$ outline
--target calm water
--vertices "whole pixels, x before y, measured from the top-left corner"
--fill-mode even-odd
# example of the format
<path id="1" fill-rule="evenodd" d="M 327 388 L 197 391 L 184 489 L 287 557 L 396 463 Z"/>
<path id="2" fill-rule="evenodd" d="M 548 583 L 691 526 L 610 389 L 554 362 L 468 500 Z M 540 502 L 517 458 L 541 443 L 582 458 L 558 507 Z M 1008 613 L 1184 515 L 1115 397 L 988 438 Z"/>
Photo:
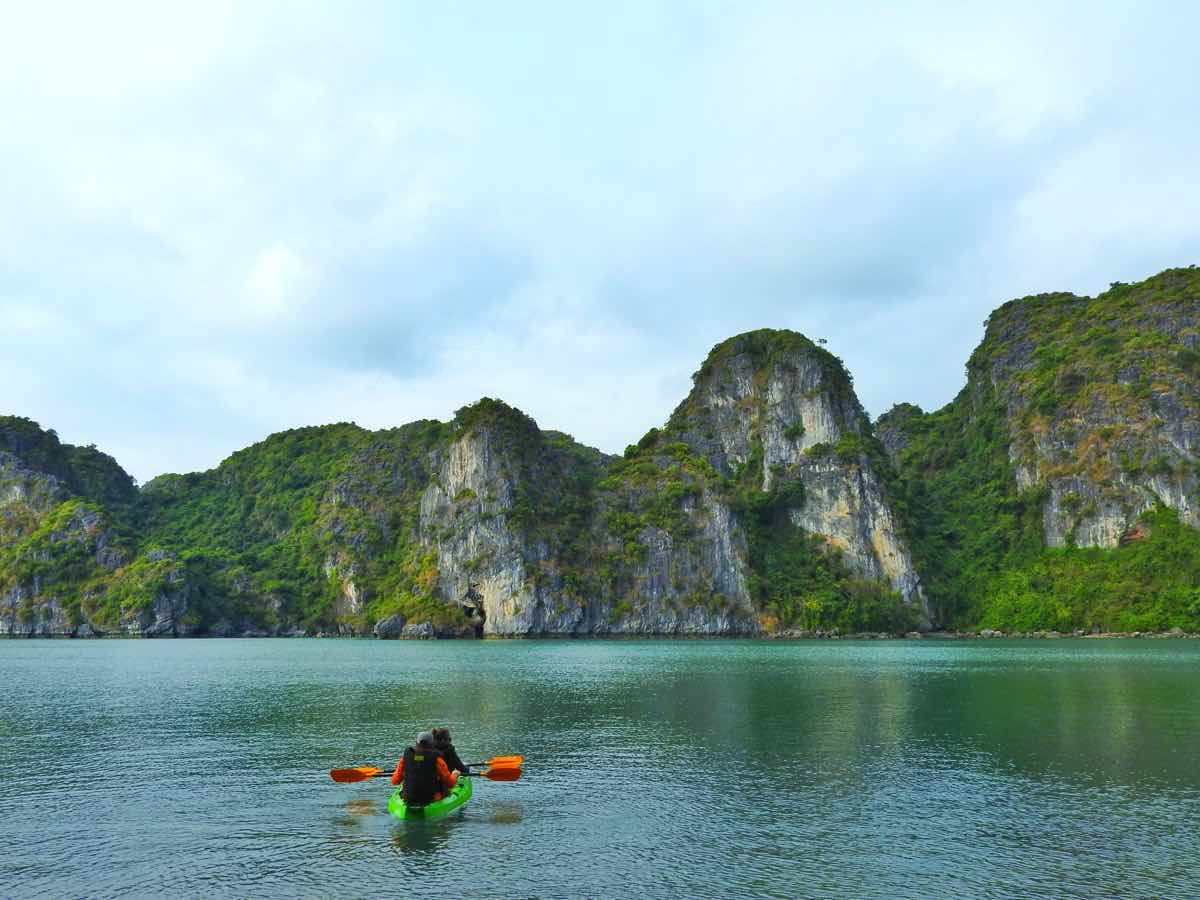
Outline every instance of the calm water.
<path id="1" fill-rule="evenodd" d="M 722 896 L 1200 896 L 1200 641 L 1150 641 L 790 643 L 749 642 L 390 642 L 327 640 L 0 642 L 0 895 L 361 895 L 391 890 L 431 897 Z M 465 760 L 518 751 L 527 757 L 525 777 L 516 784 L 480 781 L 467 808 L 441 823 L 396 823 L 386 814 L 386 781 L 340 787 L 326 777 L 331 766 L 389 764 L 416 729 L 449 723 Z"/>

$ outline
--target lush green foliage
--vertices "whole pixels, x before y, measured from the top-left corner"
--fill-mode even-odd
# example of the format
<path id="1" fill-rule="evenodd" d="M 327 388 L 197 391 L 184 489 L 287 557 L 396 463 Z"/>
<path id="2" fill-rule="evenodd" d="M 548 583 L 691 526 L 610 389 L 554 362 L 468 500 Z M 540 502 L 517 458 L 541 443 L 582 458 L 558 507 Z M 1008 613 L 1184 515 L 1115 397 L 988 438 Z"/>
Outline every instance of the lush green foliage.
<path id="1" fill-rule="evenodd" d="M 1005 304 L 990 317 L 987 338 L 969 361 L 969 385 L 948 407 L 930 415 L 905 404 L 880 422 L 891 447 L 901 446 L 894 467 L 862 411 L 842 361 L 800 334 L 765 329 L 740 335 L 716 346 L 695 377 L 697 386 L 662 429 L 652 429 L 615 460 L 538 425 L 522 412 L 490 397 L 460 409 L 450 423 L 423 422 L 375 433 L 347 423 L 283 432 L 235 454 L 210 472 L 158 477 L 139 492 L 113 459 L 91 447 L 72 447 L 27 419 L 0 416 L 0 451 L 21 461 L 5 469 L 10 499 L 0 515 L 0 593 L 22 590 L 29 615 L 52 594 L 72 618 L 111 627 L 149 610 L 159 596 L 186 584 L 190 624 L 205 629 L 222 622 L 265 628 L 290 621 L 312 630 L 367 627 L 392 613 L 451 629 L 466 622 L 460 608 L 438 596 L 438 546 L 468 546 L 470 529 L 497 518 L 537 554 L 527 577 L 538 585 L 556 584 L 564 605 L 604 595 L 616 620 L 637 606 L 636 572 L 658 545 L 698 559 L 708 510 L 728 507 L 745 537 L 754 609 L 770 628 L 904 630 L 915 625 L 912 610 L 884 586 L 855 577 L 836 546 L 793 525 L 790 513 L 804 505 L 803 474 L 837 465 L 849 470 L 866 460 L 884 479 L 926 591 L 945 625 L 1027 630 L 1199 628 L 1200 535 L 1163 509 L 1145 516 L 1148 537 L 1115 550 L 1047 550 L 1042 542 L 1046 489 L 1018 491 L 1012 456 L 1044 480 L 1061 476 L 1086 478 L 1113 496 L 1121 481 L 1152 476 L 1192 487 L 1200 467 L 1159 435 L 1167 410 L 1200 416 L 1199 271 L 1182 268 L 1090 298 L 1051 294 Z M 829 395 L 841 438 L 809 447 L 803 459 L 771 466 L 771 490 L 763 490 L 765 386 L 776 371 L 805 372 L 804 390 Z M 454 441 L 480 441 L 511 491 L 502 503 L 486 489 L 431 490 L 445 517 L 422 526 L 421 502 Z M 729 601 L 683 564 L 670 602 L 718 607 Z M 729 453 L 715 409 L 749 423 L 739 454 Z M 1068 492 L 1060 503 L 1076 519 L 1095 513 L 1096 502 Z M 465 563 L 469 575 L 489 565 L 487 550 Z M 792 442 L 805 437 L 799 421 L 782 432 Z"/>
<path id="2" fill-rule="evenodd" d="M 900 455 L 892 483 L 892 493 L 899 517 L 903 523 L 925 591 L 938 608 L 940 620 L 947 624 L 970 625 L 978 620 L 991 583 L 1000 570 L 1033 558 L 1041 550 L 1041 507 L 1045 496 L 1037 490 L 1020 494 L 1008 455 L 1003 411 L 991 396 L 985 396 L 971 415 L 965 391 L 954 403 L 934 414 L 906 417 L 901 426 L 910 442 Z"/>
<path id="3" fill-rule="evenodd" d="M 1072 548 L 1045 550 L 1022 566 L 1002 570 L 990 579 L 979 623 L 982 627 L 1023 631 L 1041 630 L 1162 631 L 1174 628 L 1200 632 L 1200 534 L 1180 522 L 1174 510 L 1159 508 L 1142 515 L 1149 536 L 1113 550 Z"/>
<path id="4" fill-rule="evenodd" d="M 916 612 L 902 602 L 901 596 L 884 585 L 855 576 L 843 561 L 841 552 L 819 535 L 810 534 L 790 521 L 789 511 L 804 506 L 804 484 L 799 480 L 778 479 L 769 491 L 761 490 L 752 474 L 745 472 L 740 483 L 729 486 L 733 505 L 746 532 L 751 570 L 750 591 L 767 629 L 792 628 L 845 632 L 886 631 L 900 634 L 917 626 Z"/>
<path id="5" fill-rule="evenodd" d="M 330 482 L 343 475 L 353 453 L 369 446 L 371 434 L 353 425 L 344 424 L 283 432 L 233 455 L 216 470 L 182 476 L 163 476 L 145 486 L 141 520 L 146 542 L 179 553 L 198 553 L 208 558 L 221 559 L 252 572 L 260 592 L 280 598 L 285 612 L 309 620 L 314 610 L 327 611 L 332 605 L 322 567 L 330 542 L 318 525 L 319 503 Z"/>
<path id="6" fill-rule="evenodd" d="M 160 557 L 152 560 L 146 556 L 142 556 L 116 571 L 102 590 L 85 598 L 82 604 L 83 609 L 91 620 L 102 626 L 115 630 L 123 618 L 136 616 L 148 610 L 160 594 L 182 579 L 178 562 L 170 557 Z"/>
<path id="7" fill-rule="evenodd" d="M 55 431 L 42 429 L 37 423 L 27 418 L 0 416 L 0 450 L 17 456 L 29 468 L 54 476 L 72 493 L 90 502 L 101 505 L 122 520 L 136 500 L 137 494 L 133 480 L 112 457 L 96 449 L 94 445 L 82 447 L 61 443 Z"/>
<path id="8" fill-rule="evenodd" d="M 950 405 L 931 415 L 906 405 L 881 418 L 880 427 L 899 433 L 907 444 L 900 452 L 892 487 L 926 591 L 939 608 L 944 625 L 1012 630 L 1088 628 L 1127 630 L 1196 626 L 1187 576 L 1155 575 L 1145 560 L 1173 558 L 1183 574 L 1200 547 L 1200 533 L 1156 514 L 1151 539 L 1114 550 L 1052 550 L 1044 547 L 1042 515 L 1048 497 L 1043 487 L 1019 492 L 1009 449 L 1028 456 L 1035 434 L 1051 434 L 1076 450 L 1053 466 L 1040 465 L 1041 476 L 1079 475 L 1110 489 L 1116 476 L 1179 475 L 1174 465 L 1153 453 L 1156 397 L 1171 392 L 1183 402 L 1195 404 L 1189 351 L 1172 351 L 1168 334 L 1195 329 L 1200 269 L 1169 270 L 1138 285 L 1117 285 L 1097 298 L 1045 295 L 1007 303 L 989 318 L 987 338 L 970 359 L 968 386 Z M 1075 494 L 1064 496 L 1063 507 L 1079 516 L 1095 512 Z"/>
<path id="9" fill-rule="evenodd" d="M 95 561 L 95 539 L 102 527 L 103 519 L 99 508 L 78 499 L 70 499 L 58 504 L 46 513 L 40 514 L 28 509 L 16 511 L 18 519 L 5 517 L 4 540 L 0 542 L 0 593 L 22 586 L 50 583 L 61 585 L 60 593 L 65 604 L 72 605 L 81 601 L 84 591 L 93 586 L 105 573 Z"/>
<path id="10" fill-rule="evenodd" d="M 1109 290 L 1093 298 L 1056 293 L 1024 298 L 1003 305 L 989 317 L 987 336 L 968 366 L 977 380 L 1001 373 L 1011 393 L 1006 399 L 1014 410 L 1013 444 L 1023 458 L 1032 459 L 1036 439 L 1049 433 L 1074 450 L 1058 460 L 1051 475 L 1084 474 L 1096 483 L 1109 484 L 1120 475 L 1122 457 L 1143 456 L 1139 463 L 1165 470 L 1174 466 L 1163 454 L 1177 455 L 1158 436 L 1160 403 L 1167 398 L 1200 416 L 1195 351 L 1179 345 L 1199 338 L 1200 268 L 1171 269 L 1137 284 L 1114 283 Z"/>

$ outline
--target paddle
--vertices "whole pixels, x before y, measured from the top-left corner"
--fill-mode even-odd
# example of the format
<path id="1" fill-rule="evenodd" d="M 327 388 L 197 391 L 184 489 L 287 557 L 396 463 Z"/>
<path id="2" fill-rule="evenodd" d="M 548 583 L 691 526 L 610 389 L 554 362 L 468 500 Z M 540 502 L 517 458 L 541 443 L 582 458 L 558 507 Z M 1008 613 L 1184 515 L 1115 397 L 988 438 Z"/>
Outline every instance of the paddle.
<path id="1" fill-rule="evenodd" d="M 375 767 L 356 767 L 336 769 L 330 771 L 330 776 L 335 782 L 344 783 L 357 783 L 384 774 L 383 770 Z"/>
<path id="2" fill-rule="evenodd" d="M 520 767 L 523 762 L 523 757 L 520 755 L 508 755 L 506 756 L 497 756 L 486 762 L 467 764 L 470 767 L 492 766 L 509 767 Z"/>
<path id="3" fill-rule="evenodd" d="M 505 781 L 510 782 L 519 780 L 523 774 L 521 768 L 517 767 L 513 767 L 493 766 L 486 770 L 476 773 L 465 773 L 469 776 L 478 776 L 495 781 Z"/>
<path id="4" fill-rule="evenodd" d="M 360 766 L 347 768 L 335 769 L 330 771 L 330 776 L 336 783 L 358 783 L 382 775 L 388 774 L 388 772 L 375 767 Z M 522 771 L 518 766 L 493 766 L 481 772 L 467 773 L 471 777 L 481 777 L 496 781 L 516 781 L 521 777 Z"/>

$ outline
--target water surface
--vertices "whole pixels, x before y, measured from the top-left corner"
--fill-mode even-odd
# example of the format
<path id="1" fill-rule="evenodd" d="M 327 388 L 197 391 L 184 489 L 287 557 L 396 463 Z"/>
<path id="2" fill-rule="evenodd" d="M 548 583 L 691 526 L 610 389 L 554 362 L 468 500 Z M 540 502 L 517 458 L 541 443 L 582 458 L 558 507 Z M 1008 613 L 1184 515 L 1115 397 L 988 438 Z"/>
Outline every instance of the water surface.
<path id="1" fill-rule="evenodd" d="M 315 640 L 0 641 L 0 839 L 0 894 L 15 896 L 198 894 L 229 896 L 361 895 L 391 890 L 441 897 L 712 896 L 1200 896 L 1200 641 L 941 642 L 569 641 L 393 642 Z M 450 724 L 465 760 L 518 752 L 528 757 L 519 783 L 480 782 L 467 808 L 439 823 L 396 823 L 386 814 L 387 782 L 340 787 L 327 779 L 328 768 L 356 764 L 390 765 L 417 729 Z"/>

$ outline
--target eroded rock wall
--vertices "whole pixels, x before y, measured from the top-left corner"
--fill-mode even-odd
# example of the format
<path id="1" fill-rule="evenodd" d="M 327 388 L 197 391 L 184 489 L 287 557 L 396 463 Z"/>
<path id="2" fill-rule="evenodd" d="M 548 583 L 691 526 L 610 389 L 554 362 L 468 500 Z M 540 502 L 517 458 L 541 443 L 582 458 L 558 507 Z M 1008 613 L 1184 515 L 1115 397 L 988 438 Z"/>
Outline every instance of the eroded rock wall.
<path id="1" fill-rule="evenodd" d="M 803 498 L 789 512 L 794 524 L 825 538 L 843 552 L 846 563 L 864 579 L 883 580 L 919 610 L 926 625 L 930 616 L 908 548 L 896 520 L 878 465 L 886 463 L 840 361 L 812 342 L 791 332 L 754 332 L 731 339 L 716 348 L 696 377 L 694 390 L 672 417 L 672 428 L 724 475 L 743 477 L 751 466 L 765 492 L 788 480 L 803 484 Z"/>
<path id="2" fill-rule="evenodd" d="M 1160 503 L 1177 511 L 1182 522 L 1200 528 L 1200 368 L 1195 364 L 1200 343 L 1200 275 L 1194 269 L 1169 271 L 1138 285 L 1114 285 L 1112 290 L 1094 298 L 1044 294 L 1005 304 L 990 317 L 986 337 L 971 361 L 969 391 L 993 393 L 1003 408 L 1010 438 L 1009 453 L 1019 489 L 1045 488 L 1044 536 L 1047 546 L 1116 547 L 1145 511 Z"/>

